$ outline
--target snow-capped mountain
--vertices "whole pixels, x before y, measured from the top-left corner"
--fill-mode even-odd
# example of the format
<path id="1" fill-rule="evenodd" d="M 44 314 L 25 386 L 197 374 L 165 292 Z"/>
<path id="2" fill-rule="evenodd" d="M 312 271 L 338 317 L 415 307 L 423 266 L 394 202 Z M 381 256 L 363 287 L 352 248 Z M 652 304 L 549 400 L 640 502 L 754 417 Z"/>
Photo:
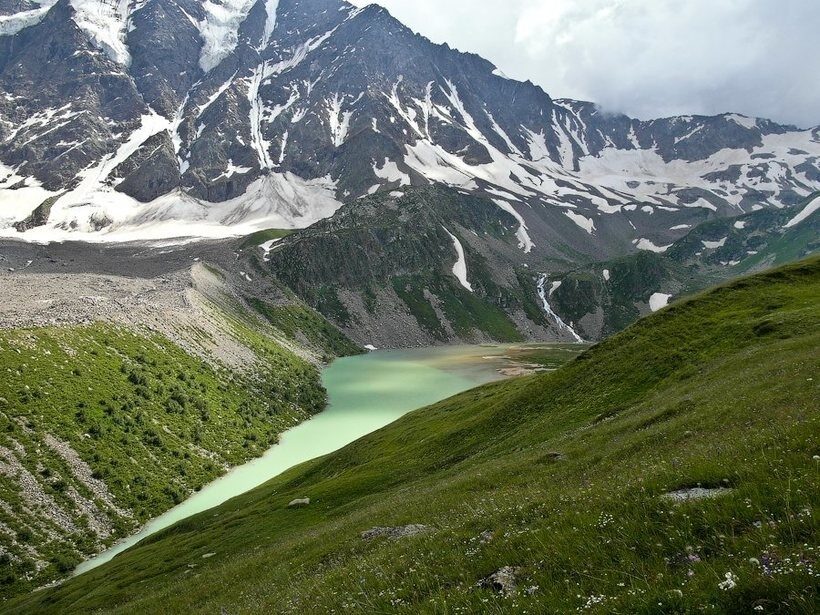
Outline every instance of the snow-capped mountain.
<path id="1" fill-rule="evenodd" d="M 432 43 L 409 30 L 378 5 L 361 9 L 337 0 L 0 0 L 0 233 L 38 238 L 65 235 L 102 238 L 225 234 L 248 228 L 303 227 L 334 214 L 345 200 L 437 181 L 488 197 L 516 221 L 521 258 L 566 255 L 568 248 L 599 259 L 638 248 L 660 251 L 703 220 L 792 205 L 820 188 L 820 128 L 803 130 L 734 114 L 641 121 L 604 112 L 592 103 L 553 99 L 538 86 L 505 78 L 488 60 Z"/>

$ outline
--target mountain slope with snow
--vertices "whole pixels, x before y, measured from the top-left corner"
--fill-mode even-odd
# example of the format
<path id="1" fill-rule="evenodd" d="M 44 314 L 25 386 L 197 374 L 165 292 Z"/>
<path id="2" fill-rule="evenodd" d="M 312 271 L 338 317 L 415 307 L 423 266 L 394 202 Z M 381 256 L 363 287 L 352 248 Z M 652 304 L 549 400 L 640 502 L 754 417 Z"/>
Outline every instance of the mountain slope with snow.
<path id="1" fill-rule="evenodd" d="M 506 79 L 487 60 L 433 43 L 409 30 L 378 5 L 359 9 L 341 0 L 70 0 L 0 4 L 0 191 L 0 234 L 39 239 L 74 237 L 103 240 L 144 236 L 221 235 L 274 226 L 299 228 L 332 214 L 345 202 L 376 192 L 438 182 L 495 200 L 499 218 L 516 217 L 521 258 L 533 264 L 575 250 L 577 261 L 603 259 L 634 251 L 636 244 L 667 246 L 704 220 L 793 205 L 820 188 L 820 128 L 803 130 L 733 114 L 711 117 L 690 116 L 644 121 L 604 113 L 592 103 L 552 98 L 534 84 Z"/>

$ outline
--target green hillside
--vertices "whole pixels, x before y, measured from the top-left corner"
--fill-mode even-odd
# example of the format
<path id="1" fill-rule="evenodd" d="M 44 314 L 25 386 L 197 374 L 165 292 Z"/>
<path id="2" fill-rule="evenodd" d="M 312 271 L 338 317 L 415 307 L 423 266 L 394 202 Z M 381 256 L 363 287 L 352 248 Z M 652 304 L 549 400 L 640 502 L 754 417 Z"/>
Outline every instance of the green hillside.
<path id="1" fill-rule="evenodd" d="M 316 367 L 283 348 L 264 331 L 227 316 L 226 325 L 246 346 L 257 362 L 239 370 L 193 356 L 169 339 L 157 334 L 101 323 L 72 327 L 0 330 L 0 599 L 27 592 L 70 573 L 76 565 L 180 502 L 233 467 L 259 456 L 278 440 L 279 434 L 324 408 L 326 398 Z"/>
<path id="2" fill-rule="evenodd" d="M 817 606 L 818 570 L 817 510 L 820 497 L 818 402 L 820 327 L 820 259 L 814 259 L 732 283 L 646 318 L 555 372 L 485 386 L 417 412 L 327 457 L 306 464 L 254 491 L 155 536 L 105 566 L 5 607 L 6 612 L 227 613 L 564 613 L 578 611 L 606 613 L 813 613 Z M 368 529 L 423 524 L 413 536 L 362 538 Z M 698 487 L 709 497 L 676 502 L 667 494 Z M 308 507 L 288 508 L 289 501 L 302 497 L 312 498 Z"/>

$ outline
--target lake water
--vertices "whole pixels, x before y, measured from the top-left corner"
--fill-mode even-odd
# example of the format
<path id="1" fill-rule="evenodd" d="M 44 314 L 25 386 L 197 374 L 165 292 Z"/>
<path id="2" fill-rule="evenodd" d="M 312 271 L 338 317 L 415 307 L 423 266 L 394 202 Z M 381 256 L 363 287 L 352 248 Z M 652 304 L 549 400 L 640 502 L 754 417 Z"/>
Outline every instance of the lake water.
<path id="1" fill-rule="evenodd" d="M 328 392 L 329 403 L 325 411 L 282 434 L 280 441 L 261 457 L 236 468 L 203 488 L 184 502 L 146 524 L 139 533 L 125 539 L 101 554 L 83 563 L 75 570 L 75 574 L 81 574 L 111 560 L 116 555 L 154 533 L 193 515 L 217 506 L 262 484 L 298 464 L 333 452 L 356 440 L 393 422 L 408 412 L 431 404 L 476 386 L 503 378 L 499 370 L 510 365 L 509 354 L 520 348 L 516 346 L 468 346 L 396 351 L 377 351 L 364 355 L 337 360 L 323 371 L 322 380 Z"/>

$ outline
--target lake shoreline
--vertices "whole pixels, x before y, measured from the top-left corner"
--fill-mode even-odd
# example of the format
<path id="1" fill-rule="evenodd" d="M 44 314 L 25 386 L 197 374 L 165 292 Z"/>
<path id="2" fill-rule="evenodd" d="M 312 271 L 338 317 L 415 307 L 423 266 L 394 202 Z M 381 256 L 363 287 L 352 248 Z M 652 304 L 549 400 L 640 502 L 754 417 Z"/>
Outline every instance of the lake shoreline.
<path id="1" fill-rule="evenodd" d="M 373 351 L 367 354 L 337 359 L 322 371 L 322 381 L 328 391 L 328 403 L 325 409 L 282 434 L 278 442 L 261 456 L 229 471 L 175 507 L 148 522 L 136 533 L 121 540 L 108 549 L 80 564 L 71 576 L 83 574 L 103 564 L 152 535 L 189 517 L 211 509 L 259 486 L 300 464 L 333 452 L 393 422 L 406 414 L 483 384 L 548 369 L 586 347 L 568 344 L 520 344 L 516 345 L 447 346 L 418 349 Z M 531 362 L 532 353 L 540 353 L 548 357 L 545 361 Z"/>

